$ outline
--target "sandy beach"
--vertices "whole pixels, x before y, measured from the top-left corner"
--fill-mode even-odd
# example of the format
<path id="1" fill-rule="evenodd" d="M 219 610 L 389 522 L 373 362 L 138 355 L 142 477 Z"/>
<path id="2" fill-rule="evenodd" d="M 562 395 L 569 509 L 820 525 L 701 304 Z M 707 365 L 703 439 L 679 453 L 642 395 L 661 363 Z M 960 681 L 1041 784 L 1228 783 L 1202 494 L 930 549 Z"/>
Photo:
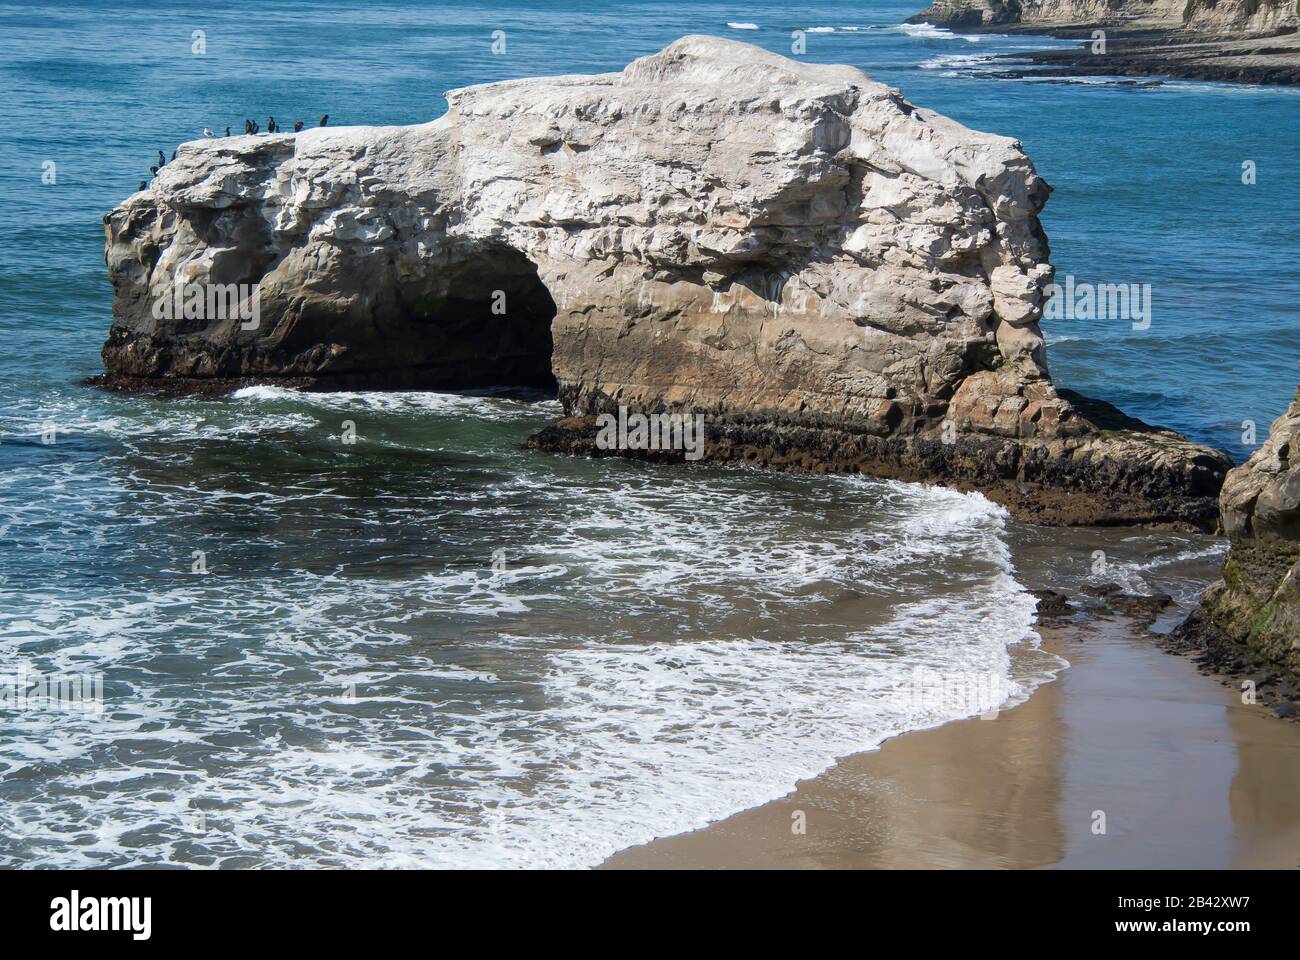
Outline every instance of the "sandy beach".
<path id="1" fill-rule="evenodd" d="M 875 751 L 847 757 L 785 798 L 732 816 L 707 828 L 622 851 L 602 865 L 608 868 L 1300 868 L 1300 725 L 1281 721 L 1260 707 L 1243 705 L 1234 689 L 1199 673 L 1192 661 L 1163 652 L 1124 621 L 1097 621 L 1083 627 L 1043 628 L 1044 646 L 1072 664 L 1018 707 L 894 738 Z M 807 824 L 803 835 L 792 828 L 800 818 Z M 1094 832 L 1101 811 L 1106 832 Z"/>

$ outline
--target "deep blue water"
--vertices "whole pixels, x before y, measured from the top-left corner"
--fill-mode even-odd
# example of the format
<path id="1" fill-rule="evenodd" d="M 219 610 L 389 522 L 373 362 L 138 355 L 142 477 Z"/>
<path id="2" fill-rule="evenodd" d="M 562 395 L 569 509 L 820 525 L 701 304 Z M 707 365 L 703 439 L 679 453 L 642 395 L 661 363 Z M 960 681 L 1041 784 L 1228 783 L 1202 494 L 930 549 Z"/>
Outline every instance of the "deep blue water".
<path id="1" fill-rule="evenodd" d="M 0 717 L 0 864 L 589 863 L 657 832 L 689 828 L 781 792 L 841 754 L 947 716 L 865 697 L 915 665 L 1013 675 L 1032 609 L 1007 548 L 1009 520 L 981 498 L 846 478 L 826 480 L 533 457 L 517 444 L 556 411 L 547 399 L 295 395 L 256 389 L 226 401 L 160 401 L 102 395 L 84 387 L 111 319 L 100 218 L 145 178 L 157 151 L 249 118 L 384 124 L 427 121 L 445 110 L 444 89 L 546 73 L 613 71 L 687 33 L 718 33 L 788 53 L 791 30 L 809 27 L 807 59 L 853 64 L 966 125 L 1018 137 L 1055 191 L 1044 216 L 1059 274 L 1087 282 L 1152 284 L 1153 323 L 1143 332 L 1118 319 L 1045 324 L 1056 380 L 1244 457 L 1241 421 L 1256 420 L 1261 437 L 1294 392 L 1300 348 L 1300 92 L 1184 82 L 1150 87 L 995 80 L 971 57 L 1052 43 L 893 28 L 923 4 L 896 3 L 778 3 L 204 3 L 0 5 L 0 668 L 102 672 L 109 711 L 94 720 L 39 713 Z M 1031 550 L 1085 576 L 1092 551 L 1025 533 Z M 1175 539 L 1137 545 L 1131 573 L 1150 573 L 1152 555 L 1203 556 L 1205 544 Z M 336 443 L 339 419 L 358 419 L 364 442 L 346 452 Z M 191 574 L 194 549 L 209 557 L 210 575 Z M 1256 162 L 1258 183 L 1241 184 L 1242 161 Z M 506 31 L 506 55 L 491 53 L 492 31 Z M 192 31 L 205 31 L 206 54 L 191 54 Z"/>

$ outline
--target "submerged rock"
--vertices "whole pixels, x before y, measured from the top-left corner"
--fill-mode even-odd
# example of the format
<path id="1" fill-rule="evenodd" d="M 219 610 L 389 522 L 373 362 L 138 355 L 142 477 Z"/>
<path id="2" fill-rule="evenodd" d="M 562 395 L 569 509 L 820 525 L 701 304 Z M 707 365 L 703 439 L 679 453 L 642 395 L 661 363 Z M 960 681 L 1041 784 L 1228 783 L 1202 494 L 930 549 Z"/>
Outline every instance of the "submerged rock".
<path id="1" fill-rule="evenodd" d="M 740 42 L 689 36 L 615 74 L 517 80 L 450 91 L 448 113 L 431 123 L 401 127 L 322 128 L 293 135 L 243 136 L 187 143 L 152 183 L 106 216 L 106 260 L 115 293 L 113 326 L 103 350 L 107 386 L 204 390 L 252 380 L 315 388 L 462 388 L 501 384 L 556 385 L 568 418 L 534 439 L 533 445 L 573 452 L 639 454 L 597 445 L 596 415 L 619 410 L 703 413 L 708 458 L 946 482 L 983 489 L 1023 514 L 1045 522 L 1214 524 L 1218 489 L 1229 464 L 1224 455 L 1053 387 L 1039 322 L 1052 268 L 1038 214 L 1050 191 L 1015 140 L 974 131 L 913 104 L 854 68 L 796 62 Z M 217 313 L 201 301 L 214 285 L 237 289 L 258 315 Z"/>
<path id="2" fill-rule="evenodd" d="M 1067 596 L 1056 591 L 1047 588 L 1031 591 L 1037 601 L 1036 613 L 1040 621 L 1049 621 L 1069 618 L 1078 612 Z"/>
<path id="3" fill-rule="evenodd" d="M 1120 593 L 1107 596 L 1106 601 L 1109 608 L 1130 618 L 1140 625 L 1149 626 L 1155 622 L 1166 608 L 1172 605 L 1174 599 L 1169 594 L 1159 592 L 1152 594 L 1140 594 Z"/>
<path id="4" fill-rule="evenodd" d="M 1273 423 L 1268 439 L 1245 464 L 1229 472 L 1220 499 L 1224 528 L 1232 543 L 1220 579 L 1203 593 L 1199 607 L 1173 634 L 1174 643 L 1202 651 L 1205 663 L 1214 669 L 1235 674 L 1263 669 L 1291 690 L 1300 680 L 1300 390 L 1287 412 Z"/>

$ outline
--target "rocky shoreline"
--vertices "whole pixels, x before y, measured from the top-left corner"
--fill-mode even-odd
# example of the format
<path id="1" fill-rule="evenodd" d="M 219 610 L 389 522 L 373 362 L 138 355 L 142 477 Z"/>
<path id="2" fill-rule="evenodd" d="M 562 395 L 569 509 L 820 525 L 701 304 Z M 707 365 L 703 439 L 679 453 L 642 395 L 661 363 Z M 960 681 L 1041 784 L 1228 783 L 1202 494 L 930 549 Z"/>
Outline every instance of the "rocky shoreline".
<path id="1" fill-rule="evenodd" d="M 1279 717 L 1300 721 L 1300 389 L 1287 412 L 1273 423 L 1269 438 L 1246 463 L 1230 471 L 1220 497 L 1222 527 L 1231 545 L 1217 580 L 1206 587 L 1191 614 L 1167 633 L 1147 633 L 1167 651 L 1191 657 L 1205 673 L 1215 676 L 1245 696 L 1245 702 L 1268 705 Z M 1090 596 L 1070 597 L 1051 590 L 1037 591 L 1039 619 L 1045 622 L 1086 623 L 1098 615 L 1127 617 L 1140 629 L 1149 628 L 1173 600 L 1165 594 L 1139 595 L 1124 592 L 1118 583 L 1103 583 L 1082 588 Z"/>
<path id="2" fill-rule="evenodd" d="M 1004 55 L 997 60 L 1026 69 L 1010 69 L 992 76 L 1012 78 L 1116 76 L 1151 77 L 1262 84 L 1300 84 L 1300 22 L 1295 5 L 1276 0 L 1223 0 L 1212 4 L 1197 0 L 1180 3 L 1122 0 L 1104 4 L 1075 0 L 1021 0 L 1005 3 L 994 0 L 941 0 L 909 20 L 966 32 L 1048 36 L 1079 41 L 1078 47 Z M 1105 32 L 1104 49 L 1095 46 L 1096 31 Z"/>
<path id="3" fill-rule="evenodd" d="M 1249 695 L 1242 703 L 1263 705 L 1277 718 L 1300 722 L 1300 675 L 1277 656 L 1261 656 L 1232 633 L 1215 625 L 1207 610 L 1206 599 L 1170 632 L 1156 632 L 1150 628 L 1168 612 L 1174 600 L 1165 593 L 1140 594 L 1125 592 L 1117 582 L 1086 587 L 1081 595 L 1072 597 L 1052 590 L 1036 590 L 1039 623 L 1051 628 L 1068 627 L 1075 630 L 1090 631 L 1102 628 L 1108 622 L 1122 620 L 1130 624 L 1134 635 L 1152 642 L 1170 654 L 1190 658 L 1203 673 L 1242 695 L 1249 689 Z M 1224 588 L 1221 581 L 1207 587 L 1206 597 L 1215 599 Z M 1238 549 L 1236 561 L 1230 559 L 1228 566 L 1239 568 L 1242 553 Z"/>
<path id="4" fill-rule="evenodd" d="M 1290 85 L 1300 83 L 1300 37 L 1293 33 L 1265 37 L 1220 39 L 1192 36 L 1177 30 L 1107 30 L 1107 52 L 1102 56 L 1090 50 L 1092 30 L 1102 29 L 1101 25 L 1045 30 L 1008 29 L 1009 33 L 1037 33 L 1064 39 L 1081 39 L 1078 48 L 1005 55 L 996 58 L 1001 62 L 1029 65 L 1030 69 L 1005 71 L 994 76 L 1013 78 L 1119 76 L 1145 78 L 1156 77 L 1217 82 Z"/>
<path id="5" fill-rule="evenodd" d="M 1293 404 L 1272 426 L 1269 438 L 1246 463 L 1230 472 L 1220 498 L 1223 528 L 1232 544 L 1219 580 L 1204 591 L 1199 608 L 1168 638 L 1171 648 L 1194 655 L 1207 669 L 1253 683 L 1253 691 L 1264 703 L 1281 703 L 1284 716 L 1297 717 L 1295 701 L 1300 700 L 1300 389 Z"/>

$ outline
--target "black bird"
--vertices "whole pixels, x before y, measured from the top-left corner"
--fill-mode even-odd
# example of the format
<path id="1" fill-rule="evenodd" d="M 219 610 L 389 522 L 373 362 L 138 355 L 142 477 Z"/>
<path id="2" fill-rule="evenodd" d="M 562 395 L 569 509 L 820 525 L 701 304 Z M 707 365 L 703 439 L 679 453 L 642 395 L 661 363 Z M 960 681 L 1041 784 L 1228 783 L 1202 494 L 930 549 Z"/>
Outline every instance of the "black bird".
<path id="1" fill-rule="evenodd" d="M 256 134 L 260 132 L 260 125 L 256 121 L 252 121 L 252 133 Z"/>
<path id="2" fill-rule="evenodd" d="M 326 127 L 330 115 L 326 114 L 320 118 L 319 125 L 321 127 Z"/>
<path id="3" fill-rule="evenodd" d="M 252 134 L 254 131 L 254 124 L 250 119 L 246 119 L 244 124 L 245 130 L 245 134 Z"/>
<path id="4" fill-rule="evenodd" d="M 171 162 L 176 160 L 177 152 L 176 150 L 173 150 L 170 158 Z"/>
<path id="5" fill-rule="evenodd" d="M 139 184 L 138 190 L 143 191 L 147 189 L 147 182 L 143 180 Z"/>
<path id="6" fill-rule="evenodd" d="M 160 167 L 166 164 L 167 159 L 163 151 L 159 150 L 158 152 L 159 164 Z"/>
<path id="7" fill-rule="evenodd" d="M 267 133 L 276 133 L 278 130 L 278 128 L 273 117 L 268 117 Z"/>
<path id="8" fill-rule="evenodd" d="M 295 121 L 293 129 L 295 133 L 302 131 L 304 124 L 300 119 Z"/>
<path id="9" fill-rule="evenodd" d="M 157 165 L 153 165 L 149 167 L 151 174 L 156 175 L 159 169 Z"/>
<path id="10" fill-rule="evenodd" d="M 231 136 L 230 127 L 226 125 L 225 130 L 225 134 L 226 138 Z"/>

